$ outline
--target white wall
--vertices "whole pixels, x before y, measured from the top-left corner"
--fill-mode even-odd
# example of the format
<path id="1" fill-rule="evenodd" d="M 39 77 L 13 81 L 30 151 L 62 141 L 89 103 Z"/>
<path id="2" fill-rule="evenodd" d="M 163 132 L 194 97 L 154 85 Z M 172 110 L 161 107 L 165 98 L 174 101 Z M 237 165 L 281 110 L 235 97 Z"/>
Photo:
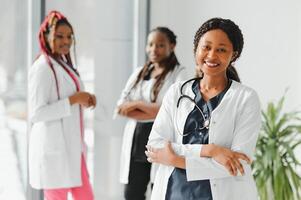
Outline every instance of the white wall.
<path id="1" fill-rule="evenodd" d="M 124 86 L 127 79 L 132 71 L 133 45 L 133 1 L 129 0 L 116 0 L 112 1 L 97 1 L 96 6 L 98 10 L 96 14 L 98 27 L 94 43 L 95 51 L 95 91 L 99 100 L 100 104 L 96 110 L 95 117 L 95 153 L 94 160 L 95 166 L 94 170 L 95 178 L 95 185 L 94 189 L 97 200 L 104 199 L 109 200 L 118 199 L 122 199 L 123 193 L 123 188 L 119 181 L 119 164 L 122 138 L 124 125 L 121 121 L 112 119 L 114 109 L 118 98 Z"/>
<path id="2" fill-rule="evenodd" d="M 286 1 L 276 0 L 255 0 L 251 1 L 231 0 L 224 1 L 220 0 L 190 0 L 186 1 L 176 0 L 151 0 L 151 27 L 162 25 L 169 26 L 178 36 L 178 45 L 176 51 L 181 63 L 193 71 L 195 65 L 192 52 L 194 34 L 201 24 L 208 19 L 214 17 L 230 18 L 240 26 L 244 35 L 245 43 L 244 49 L 241 58 L 236 62 L 236 67 L 241 77 L 242 82 L 257 90 L 260 96 L 264 108 L 267 102 L 273 100 L 277 100 L 284 94 L 285 88 L 289 87 L 286 104 L 286 109 L 290 110 L 300 108 L 301 102 L 301 55 L 301 17 L 300 13 L 301 5 L 301 1 L 295 0 Z"/>

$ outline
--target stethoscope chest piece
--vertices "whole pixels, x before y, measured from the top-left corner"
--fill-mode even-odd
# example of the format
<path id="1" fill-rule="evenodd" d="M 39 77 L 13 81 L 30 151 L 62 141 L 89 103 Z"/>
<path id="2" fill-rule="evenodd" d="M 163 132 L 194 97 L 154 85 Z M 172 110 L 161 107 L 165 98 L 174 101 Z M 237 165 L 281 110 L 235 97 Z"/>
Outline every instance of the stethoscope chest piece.
<path id="1" fill-rule="evenodd" d="M 203 126 L 207 129 L 209 129 L 210 121 L 209 119 L 205 119 L 204 124 L 203 122 Z"/>

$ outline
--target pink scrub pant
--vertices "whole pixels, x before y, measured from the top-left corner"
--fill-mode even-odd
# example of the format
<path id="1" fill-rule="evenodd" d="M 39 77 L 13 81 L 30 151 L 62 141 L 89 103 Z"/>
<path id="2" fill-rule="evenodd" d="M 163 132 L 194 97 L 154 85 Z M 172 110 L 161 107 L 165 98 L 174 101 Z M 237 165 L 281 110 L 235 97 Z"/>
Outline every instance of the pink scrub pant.
<path id="1" fill-rule="evenodd" d="M 89 178 L 87 169 L 85 161 L 82 155 L 81 167 L 82 184 L 82 186 L 70 188 L 56 189 L 45 189 L 44 192 L 44 199 L 47 200 L 67 200 L 67 195 L 69 191 L 71 193 L 74 200 L 94 200 L 94 197 L 91 185 L 89 181 Z"/>

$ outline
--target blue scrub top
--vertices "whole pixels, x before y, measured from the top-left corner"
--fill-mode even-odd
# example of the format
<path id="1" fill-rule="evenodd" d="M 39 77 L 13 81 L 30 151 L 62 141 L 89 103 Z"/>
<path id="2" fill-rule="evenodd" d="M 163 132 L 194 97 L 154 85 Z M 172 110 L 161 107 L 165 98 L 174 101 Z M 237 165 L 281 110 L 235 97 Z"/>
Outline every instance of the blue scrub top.
<path id="1" fill-rule="evenodd" d="M 212 200 L 211 188 L 209 180 L 187 181 L 186 170 L 184 169 L 175 168 L 172 173 L 169 179 L 167 189 L 165 200 L 169 200 Z M 184 128 L 184 134 L 190 133 L 188 135 L 183 137 L 182 144 L 208 144 L 209 135 L 207 128 L 200 129 L 201 126 L 203 128 L 204 120 L 199 110 L 195 107 L 189 114 L 186 120 Z M 207 102 L 202 98 L 200 90 L 200 80 L 196 79 L 192 85 L 192 89 L 195 95 L 195 99 L 194 99 L 196 103 L 202 111 L 206 119 L 210 119 L 211 112 L 216 108 L 231 85 L 231 81 L 228 81 L 228 86 L 220 93 L 216 96 L 212 98 Z"/>

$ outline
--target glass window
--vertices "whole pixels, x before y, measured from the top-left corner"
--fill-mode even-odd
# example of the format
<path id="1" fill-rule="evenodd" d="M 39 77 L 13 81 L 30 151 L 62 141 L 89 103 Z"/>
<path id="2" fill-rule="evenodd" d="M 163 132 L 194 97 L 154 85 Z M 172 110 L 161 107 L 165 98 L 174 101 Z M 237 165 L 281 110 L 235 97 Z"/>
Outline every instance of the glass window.
<path id="1" fill-rule="evenodd" d="M 27 137 L 26 132 L 27 128 L 26 115 L 26 93 L 27 89 L 26 84 L 27 70 L 26 72 L 27 62 L 27 41 L 27 1 L 7 0 L 2 0 L 0 10 L 1 15 L 0 22 L 1 31 L 0 34 L 0 200 L 14 199 L 15 200 L 25 200 L 25 192 L 27 184 L 27 164 L 26 160 L 27 144 Z"/>

